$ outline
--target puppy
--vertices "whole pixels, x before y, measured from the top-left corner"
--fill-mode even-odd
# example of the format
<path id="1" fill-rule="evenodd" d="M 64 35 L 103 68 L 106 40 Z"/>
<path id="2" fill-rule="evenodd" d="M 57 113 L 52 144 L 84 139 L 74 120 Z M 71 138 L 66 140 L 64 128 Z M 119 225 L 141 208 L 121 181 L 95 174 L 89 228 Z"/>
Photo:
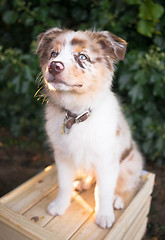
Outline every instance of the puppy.
<path id="1" fill-rule="evenodd" d="M 44 78 L 44 84 L 45 94 L 49 100 L 46 106 L 45 117 L 46 115 L 46 130 L 54 151 L 54 155 L 58 172 L 58 178 L 59 190 L 57 198 L 48 206 L 48 212 L 52 215 L 62 215 L 69 206 L 73 187 L 73 183 L 77 170 L 81 170 L 91 179 L 96 178 L 96 223 L 102 228 L 110 228 L 115 220 L 113 206 L 118 209 L 123 208 L 124 204 L 121 198 L 115 195 L 115 192 L 128 191 L 135 187 L 139 181 L 143 164 L 142 157 L 138 150 L 136 145 L 132 138 L 129 127 L 123 115 L 118 101 L 111 89 L 115 63 L 119 60 L 123 60 L 126 52 L 126 42 L 120 38 L 106 31 L 97 32 L 95 31 L 78 31 L 64 30 L 57 28 L 53 28 L 39 35 L 37 52 L 40 57 L 40 63 Z M 88 181 L 81 184 L 81 189 L 89 187 Z"/>

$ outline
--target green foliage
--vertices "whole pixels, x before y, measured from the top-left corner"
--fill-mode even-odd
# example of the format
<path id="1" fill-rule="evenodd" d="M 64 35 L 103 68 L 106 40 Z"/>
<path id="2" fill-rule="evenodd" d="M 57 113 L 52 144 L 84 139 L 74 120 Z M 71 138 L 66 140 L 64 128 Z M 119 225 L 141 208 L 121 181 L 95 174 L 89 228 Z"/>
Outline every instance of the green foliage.
<path id="1" fill-rule="evenodd" d="M 139 6 L 139 13 L 138 15 L 140 19 L 137 25 L 137 31 L 142 34 L 151 38 L 155 30 L 155 26 L 163 14 L 164 12 L 164 7 L 157 3 L 155 3 L 151 0 L 143 0 L 142 2 L 139 0 L 125 0 L 129 3 L 127 4 L 138 4 Z"/>
<path id="2" fill-rule="evenodd" d="M 33 126 L 37 127 L 38 122 L 37 118 L 38 110 L 37 104 L 33 97 L 36 90 L 36 85 L 34 79 L 35 79 L 36 71 L 38 69 L 38 63 L 37 59 L 33 55 L 29 53 L 24 55 L 20 49 L 9 48 L 4 50 L 1 45 L 0 50 L 0 58 L 1 66 L 4 66 L 0 70 L 0 81 L 1 85 L 0 104 L 0 117 L 2 125 L 9 125 L 15 135 L 21 134 L 24 129 L 28 133 L 30 130 L 31 135 L 34 135 L 33 131 L 31 131 L 31 120 L 33 125 Z"/>
<path id="3" fill-rule="evenodd" d="M 148 52 L 131 51 L 127 56 L 127 58 L 120 70 L 119 85 L 120 90 L 127 96 L 127 103 L 131 102 L 127 106 L 126 110 L 128 119 L 134 131 L 136 139 L 139 141 L 139 145 L 146 156 L 152 160 L 159 160 L 160 163 L 162 163 L 165 156 L 164 145 L 165 147 L 165 124 L 164 120 L 165 112 L 165 108 L 163 108 L 165 97 L 165 53 L 158 48 L 151 47 Z M 129 73 L 126 73 L 125 69 L 129 69 Z"/>
<path id="4" fill-rule="evenodd" d="M 37 135 L 41 136 L 42 122 L 41 123 L 42 108 L 41 104 L 34 96 L 37 90 L 39 83 L 35 80 L 40 72 L 38 58 L 35 54 L 36 45 L 37 45 L 36 39 L 38 34 L 52 27 L 64 27 L 76 29 L 89 29 L 108 30 L 125 39 L 128 43 L 128 51 L 125 61 L 119 65 L 114 82 L 114 90 L 118 91 L 124 101 L 125 110 L 129 121 L 132 127 L 135 137 L 144 153 L 149 159 L 162 163 L 165 156 L 165 152 L 163 148 L 165 141 L 165 126 L 164 122 L 165 116 L 164 105 L 165 87 L 165 59 L 164 55 L 165 45 L 165 35 L 164 31 L 165 25 L 165 17 L 164 15 L 165 3 L 159 0 L 94 0 L 85 0 L 81 1 L 77 0 L 15 0 L 11 1 L 7 0 L 1 0 L 0 5 L 0 93 L 0 113 L 1 125 L 8 126 L 12 129 L 14 135 L 24 134 Z"/>

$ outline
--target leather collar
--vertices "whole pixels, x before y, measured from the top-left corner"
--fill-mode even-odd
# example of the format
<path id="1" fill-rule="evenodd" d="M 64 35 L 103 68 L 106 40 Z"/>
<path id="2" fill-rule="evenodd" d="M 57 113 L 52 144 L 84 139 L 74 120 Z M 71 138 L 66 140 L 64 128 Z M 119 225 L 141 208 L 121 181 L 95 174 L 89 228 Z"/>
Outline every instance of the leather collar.
<path id="1" fill-rule="evenodd" d="M 82 113 L 83 114 L 78 115 L 73 113 L 68 110 L 64 110 L 66 111 L 66 115 L 64 121 L 62 129 L 62 134 L 69 134 L 70 130 L 75 123 L 79 124 L 79 123 L 83 122 L 88 119 L 88 118 L 90 115 L 92 110 L 89 107 L 89 109 Z"/>

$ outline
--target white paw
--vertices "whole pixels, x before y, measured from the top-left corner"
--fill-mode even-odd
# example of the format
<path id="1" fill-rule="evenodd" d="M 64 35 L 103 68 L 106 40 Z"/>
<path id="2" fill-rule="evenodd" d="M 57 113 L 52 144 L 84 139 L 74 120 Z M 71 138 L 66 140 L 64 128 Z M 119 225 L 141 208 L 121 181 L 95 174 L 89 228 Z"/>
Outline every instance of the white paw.
<path id="1" fill-rule="evenodd" d="M 117 195 L 115 195 L 114 198 L 114 208 L 118 210 L 121 209 L 123 209 L 124 208 L 124 204 L 122 198 Z"/>
<path id="2" fill-rule="evenodd" d="M 63 215 L 68 207 L 69 205 L 69 203 L 65 203 L 65 202 L 61 200 L 60 202 L 60 199 L 56 199 L 49 204 L 47 209 L 49 214 L 53 216 Z"/>
<path id="3" fill-rule="evenodd" d="M 115 219 L 114 214 L 115 213 L 113 213 L 109 215 L 107 214 L 108 215 L 104 214 L 97 214 L 96 217 L 96 224 L 100 226 L 100 227 L 104 229 L 109 228 L 111 227 L 114 222 Z"/>

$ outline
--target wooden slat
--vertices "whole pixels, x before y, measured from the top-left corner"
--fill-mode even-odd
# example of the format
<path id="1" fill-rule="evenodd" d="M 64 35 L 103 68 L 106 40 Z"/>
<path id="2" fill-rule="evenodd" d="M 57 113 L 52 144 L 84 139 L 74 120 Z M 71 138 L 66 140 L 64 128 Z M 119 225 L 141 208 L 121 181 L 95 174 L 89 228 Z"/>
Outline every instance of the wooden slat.
<path id="1" fill-rule="evenodd" d="M 119 219 L 109 233 L 105 239 L 106 240 L 122 239 L 122 238 L 124 235 L 128 230 L 135 218 L 139 213 L 140 210 L 148 198 L 151 194 L 152 193 L 155 176 L 154 174 L 148 173 L 146 177 L 147 177 L 147 180 L 146 180 L 141 188 L 134 197 L 129 205 L 125 210 Z"/>
<path id="2" fill-rule="evenodd" d="M 49 214 L 48 215 L 47 209 L 48 205 L 57 195 L 58 189 L 55 189 L 54 191 L 47 195 L 47 196 L 37 203 L 31 208 L 26 211 L 23 215 L 24 216 L 36 224 L 43 227 L 46 224 L 54 217 Z"/>
<path id="3" fill-rule="evenodd" d="M 143 237 L 145 233 L 148 220 L 148 218 L 146 218 L 141 226 L 138 230 L 134 238 L 132 239 L 129 240 L 141 240 Z"/>
<path id="4" fill-rule="evenodd" d="M 48 214 L 47 210 L 48 204 L 56 198 L 58 191 L 58 189 L 56 189 L 50 193 L 40 201 L 34 205 L 34 206 L 27 210 L 23 215 L 29 219 L 30 220 L 34 222 L 38 225 L 43 227 L 54 218 L 54 217 L 49 214 Z M 78 193 L 74 191 L 72 194 L 72 198 L 74 198 Z"/>
<path id="5" fill-rule="evenodd" d="M 98 239 L 99 240 L 103 240 L 105 238 L 109 231 L 109 229 L 102 229 L 95 224 L 95 213 L 89 217 L 89 218 L 82 226 L 70 239 L 70 240 L 74 239 L 75 240 L 82 240 L 86 239 L 90 240 L 94 240 Z"/>
<path id="6" fill-rule="evenodd" d="M 141 226 L 141 225 L 145 220 L 147 217 L 150 207 L 151 202 L 151 198 L 150 195 L 147 201 L 142 208 L 134 221 L 131 225 L 131 226 L 126 233 L 122 239 L 123 240 L 127 240 L 131 239 L 130 240 L 134 239 L 135 236 Z"/>
<path id="7" fill-rule="evenodd" d="M 0 239 L 3 240 L 12 240 L 10 239 L 17 240 L 32 240 L 28 237 L 27 237 L 23 234 L 19 232 L 2 222 L 0 222 Z"/>
<path id="8" fill-rule="evenodd" d="M 128 206 L 128 201 L 126 198 L 126 205 L 127 207 L 122 210 L 118 211 L 115 211 L 116 215 L 116 219 L 115 223 L 111 229 L 109 230 L 103 230 L 96 226 L 97 225 L 93 222 L 95 218 L 94 214 L 89 218 L 87 222 L 86 221 L 79 230 L 75 233 L 71 239 L 80 240 L 88 239 L 93 240 L 97 239 L 97 236 L 99 240 L 103 239 L 110 240 L 114 240 L 122 239 L 122 238 L 128 229 L 142 207 L 149 195 L 151 194 L 153 186 L 154 178 L 155 174 L 148 174 L 148 179 L 142 186 L 140 190 L 137 194 L 134 191 L 134 195 L 137 195 L 132 200 Z M 133 194 L 132 192 L 132 196 L 133 198 Z"/>
<path id="9" fill-rule="evenodd" d="M 95 224 L 95 213 L 93 213 L 89 218 L 75 234 L 71 239 L 81 239 L 79 240 L 88 239 L 92 239 L 90 240 L 98 239 L 100 240 L 105 238 L 106 237 L 110 230 L 108 229 L 102 229 Z M 125 199 L 125 208 L 122 210 L 115 210 L 115 216 L 116 222 L 123 213 L 125 209 L 129 204 L 133 197 L 135 196 L 136 192 L 135 190 L 134 192 L 128 193 L 123 195 L 123 196 Z"/>
<path id="10" fill-rule="evenodd" d="M 83 192 L 79 195 L 75 196 L 70 206 L 67 210 L 64 216 L 54 218 L 44 227 L 49 230 L 50 230 L 54 233 L 58 240 L 66 240 L 70 238 L 80 227 L 89 217 L 94 211 L 94 200 L 93 196 L 94 186 L 88 190 Z"/>
<path id="11" fill-rule="evenodd" d="M 12 239 L 25 240 L 33 239 L 36 240 L 64 240 L 69 239 L 82 240 L 87 239 L 94 240 L 96 239 L 103 240 L 133 240 L 128 238 L 132 235 L 133 228 L 138 230 L 134 239 L 140 240 L 144 233 L 146 225 L 146 217 L 149 206 L 149 200 L 148 200 L 153 188 L 154 179 L 155 175 L 150 173 L 145 174 L 143 177 L 144 182 L 142 184 L 139 191 L 136 190 L 130 193 L 125 195 L 125 208 L 122 210 L 115 211 L 116 221 L 112 228 L 103 230 L 94 223 L 95 218 L 94 207 L 94 199 L 93 195 L 94 187 L 79 194 L 76 192 L 73 193 L 73 199 L 70 206 L 63 217 L 53 217 L 48 214 L 46 210 L 48 204 L 56 197 L 58 189 L 57 182 L 56 167 L 50 167 L 30 180 L 0 199 L 3 204 L 0 204 L 0 227 L 4 227 L 3 237 L 2 240 L 6 240 L 11 239 L 8 237 L 5 239 L 5 236 L 12 235 Z M 19 214 L 19 213 L 23 214 L 23 216 Z M 143 221 L 141 225 L 139 223 Z"/>
<path id="12" fill-rule="evenodd" d="M 19 233 L 26 237 L 25 239 L 43 240 L 55 240 L 54 233 L 51 232 L 33 223 L 23 216 L 13 211 L 1 204 L 0 205 L 0 226 L 6 226 L 5 231 L 7 230 L 7 227 L 11 228 L 11 233 L 15 234 Z M 13 238 L 13 235 L 11 235 L 11 237 L 5 240 L 13 239 L 17 239 L 18 238 Z M 3 231 L 1 231 L 1 236 L 5 237 L 6 231 L 3 235 Z"/>
<path id="13" fill-rule="evenodd" d="M 29 208 L 35 204 L 48 194 L 51 191 L 57 187 L 57 180 L 56 167 L 54 166 L 50 166 L 36 176 L 31 179 L 6 195 L 0 199 L 0 202 L 4 204 L 4 205 L 18 213 L 22 214 L 24 212 Z"/>

